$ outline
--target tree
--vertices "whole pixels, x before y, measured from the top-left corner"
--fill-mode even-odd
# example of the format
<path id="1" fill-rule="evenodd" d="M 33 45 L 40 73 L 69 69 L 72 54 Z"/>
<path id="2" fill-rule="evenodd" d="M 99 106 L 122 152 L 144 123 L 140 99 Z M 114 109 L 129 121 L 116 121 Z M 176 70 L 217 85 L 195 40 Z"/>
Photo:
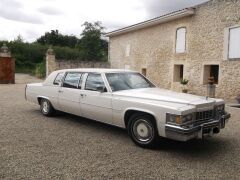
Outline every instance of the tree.
<path id="1" fill-rule="evenodd" d="M 63 47 L 67 46 L 71 48 L 75 48 L 79 40 L 76 36 L 72 35 L 63 35 L 57 30 L 51 30 L 51 32 L 46 32 L 45 35 L 44 35 L 37 39 L 37 42 L 43 45 L 48 45 L 59 46 Z"/>
<path id="2" fill-rule="evenodd" d="M 14 38 L 14 42 L 19 43 L 23 43 L 23 41 L 24 41 L 22 36 L 19 34 L 15 40 Z"/>
<path id="3" fill-rule="evenodd" d="M 81 38 L 78 44 L 78 47 L 80 51 L 80 53 L 84 60 L 105 60 L 107 59 L 108 43 L 107 41 L 102 39 L 101 36 L 102 38 L 104 28 L 102 27 L 101 22 L 97 22 L 93 23 L 86 22 L 81 26 L 84 26 L 84 29 L 81 35 Z"/>

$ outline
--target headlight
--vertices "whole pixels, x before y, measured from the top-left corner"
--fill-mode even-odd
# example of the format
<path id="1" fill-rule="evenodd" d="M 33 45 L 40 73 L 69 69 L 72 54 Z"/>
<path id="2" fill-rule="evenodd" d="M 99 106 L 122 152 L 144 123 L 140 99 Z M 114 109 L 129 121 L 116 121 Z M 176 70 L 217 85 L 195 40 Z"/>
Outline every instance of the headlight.
<path id="1" fill-rule="evenodd" d="M 171 124 L 180 125 L 189 123 L 193 121 L 193 114 L 183 115 L 185 116 L 172 114 L 167 114 L 166 122 L 169 124 Z"/>
<path id="2" fill-rule="evenodd" d="M 225 105 L 223 104 L 221 105 L 216 106 L 216 110 L 219 112 L 223 112 L 225 109 Z"/>

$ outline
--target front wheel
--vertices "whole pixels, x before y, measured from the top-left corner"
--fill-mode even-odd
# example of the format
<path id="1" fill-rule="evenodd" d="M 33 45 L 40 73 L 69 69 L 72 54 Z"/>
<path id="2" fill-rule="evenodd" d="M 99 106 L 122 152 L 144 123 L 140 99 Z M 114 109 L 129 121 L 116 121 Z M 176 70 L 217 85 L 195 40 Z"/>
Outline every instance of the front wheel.
<path id="1" fill-rule="evenodd" d="M 55 110 L 51 104 L 49 100 L 45 99 L 41 99 L 40 108 L 41 111 L 44 116 L 48 116 L 49 117 L 54 115 L 55 111 Z"/>
<path id="2" fill-rule="evenodd" d="M 145 114 L 134 114 L 130 119 L 128 125 L 128 132 L 130 136 L 134 143 L 142 147 L 151 148 L 155 146 L 158 138 L 158 134 L 156 126 L 155 120 L 152 116 Z"/>

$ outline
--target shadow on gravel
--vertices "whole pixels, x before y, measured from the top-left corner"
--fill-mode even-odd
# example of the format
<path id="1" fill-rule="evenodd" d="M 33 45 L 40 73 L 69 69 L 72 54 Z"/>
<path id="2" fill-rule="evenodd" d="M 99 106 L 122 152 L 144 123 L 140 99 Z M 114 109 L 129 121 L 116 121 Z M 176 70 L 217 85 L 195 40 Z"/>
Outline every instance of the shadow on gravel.
<path id="1" fill-rule="evenodd" d="M 162 151 L 166 151 L 170 153 L 179 153 L 186 156 L 195 156 L 204 157 L 212 155 L 211 156 L 211 157 L 220 154 L 224 154 L 228 152 L 226 151 L 230 148 L 231 144 L 228 139 L 227 141 L 224 137 L 214 137 L 201 140 L 197 140 L 197 139 L 186 142 L 181 142 L 165 139 L 162 138 L 159 142 L 157 146 L 156 150 Z"/>
<path id="2" fill-rule="evenodd" d="M 230 148 L 231 144 L 229 140 L 222 138 L 220 133 L 219 137 L 215 136 L 211 138 L 207 138 L 202 140 L 193 140 L 186 142 L 180 142 L 167 139 L 163 138 L 159 138 L 159 141 L 154 149 L 150 150 L 156 152 L 165 152 L 176 154 L 180 154 L 184 156 L 191 156 L 204 157 L 218 155 L 219 153 L 224 154 Z M 124 138 L 129 138 L 126 130 L 118 127 L 106 124 L 92 120 L 77 116 L 65 113 L 58 112 L 56 116 L 48 119 L 50 120 L 61 121 L 68 124 L 72 122 L 74 126 L 84 127 L 83 126 L 90 129 L 94 132 L 105 131 L 106 134 L 119 137 L 119 135 Z M 41 114 L 38 109 L 32 112 Z M 131 144 L 134 146 L 134 143 Z"/>
<path id="3" fill-rule="evenodd" d="M 54 118 L 59 120 L 64 121 L 68 123 L 75 123 L 80 126 L 84 126 L 83 125 L 96 131 L 106 131 L 107 129 L 107 133 L 120 134 L 127 136 L 128 136 L 125 129 L 111 125 L 110 125 L 96 121 L 94 120 L 81 117 L 66 113 L 61 112 L 57 112 L 57 114 Z"/>

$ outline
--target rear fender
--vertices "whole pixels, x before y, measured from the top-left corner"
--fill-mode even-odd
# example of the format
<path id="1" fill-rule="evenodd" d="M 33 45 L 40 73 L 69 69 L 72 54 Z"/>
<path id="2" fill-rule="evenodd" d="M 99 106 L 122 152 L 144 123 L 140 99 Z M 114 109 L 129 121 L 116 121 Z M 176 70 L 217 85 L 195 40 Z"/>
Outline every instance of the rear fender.
<path id="1" fill-rule="evenodd" d="M 37 96 L 37 99 L 40 106 L 40 99 L 47 99 L 49 102 L 50 100 L 48 97 L 44 96 Z"/>

